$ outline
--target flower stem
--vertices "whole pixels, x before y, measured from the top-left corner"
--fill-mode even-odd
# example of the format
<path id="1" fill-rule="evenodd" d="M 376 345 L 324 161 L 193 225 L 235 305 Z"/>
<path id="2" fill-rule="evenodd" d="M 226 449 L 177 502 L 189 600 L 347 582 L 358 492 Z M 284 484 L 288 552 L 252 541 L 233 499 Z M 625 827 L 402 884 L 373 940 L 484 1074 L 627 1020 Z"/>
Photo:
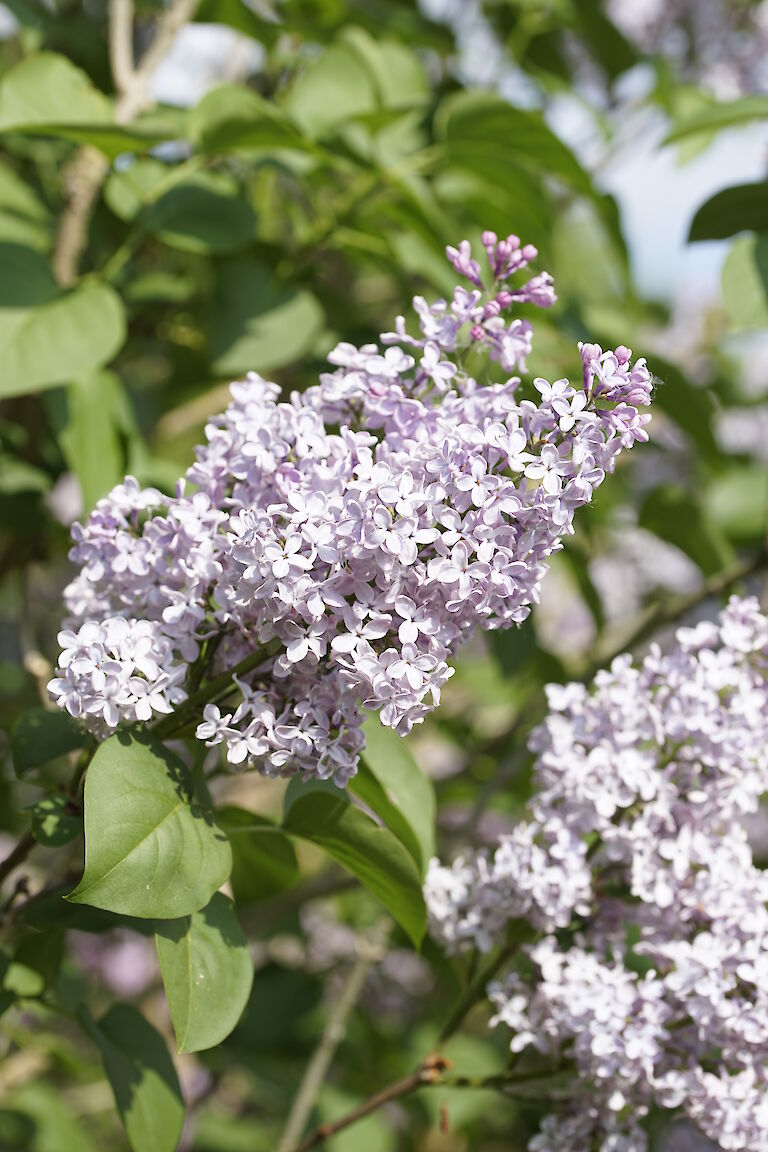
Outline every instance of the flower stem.
<path id="1" fill-rule="evenodd" d="M 154 737 L 162 740 L 178 733 L 188 724 L 196 712 L 209 703 L 214 703 L 231 691 L 234 676 L 243 676 L 255 669 L 280 651 L 283 642 L 276 638 L 252 652 L 232 668 L 227 670 L 210 680 L 193 693 L 174 711 L 151 724 L 148 729 Z"/>

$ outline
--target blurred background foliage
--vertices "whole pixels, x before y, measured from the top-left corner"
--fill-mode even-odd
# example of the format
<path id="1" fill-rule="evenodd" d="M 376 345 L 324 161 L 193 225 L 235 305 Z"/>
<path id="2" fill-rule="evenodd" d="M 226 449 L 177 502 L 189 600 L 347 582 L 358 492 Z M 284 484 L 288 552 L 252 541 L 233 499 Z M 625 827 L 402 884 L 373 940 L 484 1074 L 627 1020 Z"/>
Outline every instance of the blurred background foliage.
<path id="1" fill-rule="evenodd" d="M 551 379 L 576 372 L 578 339 L 630 344 L 658 376 L 651 444 L 635 451 L 579 521 L 578 535 L 554 564 L 536 620 L 463 653 L 443 706 L 408 746 L 437 789 L 440 851 L 490 838 L 509 825 L 527 797 L 525 732 L 541 714 L 543 683 L 587 673 L 629 642 L 638 643 L 762 560 L 766 524 L 768 415 L 764 335 L 768 325 L 768 185 L 761 180 L 722 189 L 691 216 L 690 243 L 727 242 L 721 296 L 692 313 L 636 289 L 620 208 L 603 178 L 612 156 L 661 122 L 653 143 L 688 164 L 728 134 L 768 120 L 766 5 L 745 0 L 695 0 L 642 4 L 613 0 L 207 0 L 137 5 L 133 39 L 141 84 L 124 77 L 119 2 L 6 0 L 0 54 L 0 707 L 5 727 L 40 696 L 54 652 L 70 525 L 127 473 L 171 491 L 211 415 L 225 406 L 228 381 L 254 369 L 298 391 L 313 382 L 337 339 L 363 344 L 390 328 L 413 294 L 444 295 L 454 283 L 443 247 L 488 228 L 535 243 L 558 288 L 559 303 L 537 323 L 531 371 Z M 381 915 L 371 897 L 342 885 L 315 854 L 254 837 L 235 871 L 238 907 L 245 908 L 258 976 L 246 1015 L 223 1047 L 178 1063 L 191 1111 L 182 1146 L 201 1152 L 273 1150 L 304 1065 L 345 982 L 358 939 Z M 74 906 L 66 924 L 47 922 L 43 900 L 29 921 L 27 950 L 5 982 L 2 1035 L 0 1149 L 89 1152 L 105 1140 L 126 1148 L 97 1056 L 28 991 L 54 980 L 95 987 L 97 999 L 132 998 L 162 1031 L 169 1032 L 150 943 Z M 428 946 L 417 956 L 402 937 L 371 971 L 312 1116 L 323 1123 L 410 1069 L 429 1048 L 461 976 Z M 482 1091 L 426 1091 L 381 1112 L 327 1144 L 332 1152 L 457 1152 L 524 1148 L 537 1108 Z M 478 1074 L 498 1068 L 504 1053 L 481 1020 L 447 1048 L 458 1069 Z M 17 779 L 6 755 L 0 825 L 10 835 L 40 787 Z M 222 783 L 219 799 L 279 811 L 281 785 L 253 780 Z M 66 845 L 59 850 L 62 876 L 78 865 Z M 60 967 L 64 930 L 73 951 Z M 61 764 L 41 781 L 55 787 Z"/>

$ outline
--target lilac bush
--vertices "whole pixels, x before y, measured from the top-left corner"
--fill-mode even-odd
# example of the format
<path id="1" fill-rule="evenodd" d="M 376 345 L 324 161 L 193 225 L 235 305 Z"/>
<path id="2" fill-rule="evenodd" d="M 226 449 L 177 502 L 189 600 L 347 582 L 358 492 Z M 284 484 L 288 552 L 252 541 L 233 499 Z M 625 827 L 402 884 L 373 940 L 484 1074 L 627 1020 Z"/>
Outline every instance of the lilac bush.
<path id="1" fill-rule="evenodd" d="M 232 404 L 206 427 L 207 441 L 171 499 L 126 478 L 74 532 L 73 558 L 81 570 L 65 593 L 71 617 L 62 635 L 58 674 L 49 687 L 58 704 L 102 737 L 122 723 L 148 720 L 181 704 L 199 669 L 214 674 L 233 667 L 233 704 L 208 703 L 196 735 L 209 746 L 224 744 L 229 763 L 255 766 L 270 775 L 300 771 L 343 784 L 355 773 L 362 744 L 362 708 L 377 710 L 382 723 L 404 735 L 438 704 L 456 649 L 479 626 L 490 630 L 520 623 L 530 612 L 549 558 L 571 531 L 575 510 L 588 501 L 622 450 L 645 438 L 651 378 L 643 359 L 632 363 L 630 349 L 580 344 L 581 380 L 521 383 L 532 341 L 532 323 L 509 312 L 519 303 L 548 308 L 556 299 L 548 273 L 516 283 L 537 252 L 517 238 L 483 234 L 489 270 L 484 276 L 466 241 L 447 255 L 468 286 L 458 286 L 451 301 L 414 300 L 420 335 L 409 335 L 403 316 L 378 344 L 336 346 L 319 384 L 280 402 L 278 386 L 254 374 L 232 386 Z M 482 351 L 500 378 L 482 383 L 470 369 Z"/>
<path id="2" fill-rule="evenodd" d="M 743 824 L 768 786 L 768 622 L 754 599 L 733 598 L 718 620 L 678 630 L 674 648 L 665 656 L 656 644 L 638 666 L 625 654 L 596 676 L 591 690 L 580 683 L 549 687 L 549 716 L 529 742 L 537 756 L 530 818 L 498 843 L 495 853 L 463 856 L 448 868 L 433 860 L 425 886 L 433 933 L 453 952 L 472 946 L 484 951 L 503 941 L 513 922 L 522 919 L 534 927 L 536 939 L 522 947 L 508 976 L 488 989 L 497 1011 L 492 1023 L 509 1027 L 515 1060 L 536 1049 L 551 1070 L 571 1070 L 577 1080 L 562 1109 L 548 1118 L 529 1146 L 532 1152 L 644 1152 L 648 1140 L 640 1124 L 651 1108 L 682 1109 L 721 1149 L 766 1152 L 768 1142 L 768 875 L 754 865 Z"/>

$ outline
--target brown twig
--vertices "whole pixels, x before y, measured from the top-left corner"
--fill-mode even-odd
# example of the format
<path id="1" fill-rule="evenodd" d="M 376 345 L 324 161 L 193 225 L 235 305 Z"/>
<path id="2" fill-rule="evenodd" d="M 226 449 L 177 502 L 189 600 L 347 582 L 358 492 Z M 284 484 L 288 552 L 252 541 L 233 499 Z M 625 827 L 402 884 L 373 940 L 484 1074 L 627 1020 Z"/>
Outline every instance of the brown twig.
<path id="1" fill-rule="evenodd" d="M 318 1093 L 324 1081 L 337 1048 L 345 1034 L 347 1020 L 359 998 L 371 968 L 380 958 L 384 941 L 389 931 L 389 923 L 384 921 L 375 932 L 372 939 L 360 941 L 357 958 L 340 996 L 329 1016 L 321 1038 L 306 1068 L 277 1147 L 277 1152 L 290 1152 L 304 1130 Z"/>
<path id="2" fill-rule="evenodd" d="M 26 860 L 36 843 L 35 839 L 31 832 L 27 830 L 10 853 L 0 863 L 0 885 L 4 882 L 13 870 Z"/>
<path id="3" fill-rule="evenodd" d="M 442 1073 L 450 1066 L 450 1062 L 440 1056 L 429 1056 L 421 1063 L 416 1071 L 392 1084 L 371 1096 L 357 1107 L 336 1121 L 321 1126 L 294 1148 L 293 1152 L 306 1152 L 322 1144 L 329 1139 L 392 1101 L 406 1097 L 423 1086 L 439 1083 Z"/>
<path id="4" fill-rule="evenodd" d="M 137 67 L 133 68 L 132 51 L 132 0 L 110 0 L 110 55 L 115 85 L 119 94 L 115 107 L 115 122 L 119 125 L 129 124 L 152 103 L 149 88 L 153 74 L 168 51 L 176 34 L 193 16 L 199 0 L 174 0 L 158 19 L 150 43 Z M 59 285 L 70 286 L 77 280 L 81 258 L 86 245 L 89 221 L 102 184 L 109 170 L 109 160 L 92 146 L 85 146 L 77 151 L 64 176 L 69 198 L 61 216 L 52 259 L 53 270 Z"/>

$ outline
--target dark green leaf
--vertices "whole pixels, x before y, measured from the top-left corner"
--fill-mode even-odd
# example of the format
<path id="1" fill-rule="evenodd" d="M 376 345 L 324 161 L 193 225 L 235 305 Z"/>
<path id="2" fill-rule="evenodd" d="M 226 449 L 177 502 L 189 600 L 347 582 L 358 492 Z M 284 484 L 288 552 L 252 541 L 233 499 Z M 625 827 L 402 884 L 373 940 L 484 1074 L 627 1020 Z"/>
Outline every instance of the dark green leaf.
<path id="1" fill-rule="evenodd" d="M 284 827 L 289 834 L 310 841 L 323 849 L 374 893 L 418 947 L 426 929 L 426 915 L 419 874 L 413 859 L 395 835 L 387 829 L 376 825 L 372 819 L 355 807 L 341 794 L 336 797 L 325 792 L 315 790 L 295 800 L 285 818 Z"/>
<path id="2" fill-rule="evenodd" d="M 405 741 L 390 729 L 383 726 L 376 715 L 368 718 L 364 726 L 365 748 L 358 775 L 352 778 L 349 787 L 395 834 L 408 849 L 423 876 L 429 861 L 435 854 L 435 798 L 433 785 L 417 765 Z"/>
<path id="3" fill-rule="evenodd" d="M 141 226 L 169 246 L 192 252 L 221 254 L 237 251 L 248 247 L 255 237 L 256 219 L 252 208 L 238 193 L 236 183 L 223 176 L 211 173 L 201 173 L 175 185 L 148 206 L 140 218 Z"/>
<path id="4" fill-rule="evenodd" d="M 119 349 L 125 337 L 125 316 L 120 299 L 110 286 L 96 280 L 85 281 L 68 292 L 62 292 L 54 282 L 48 263 L 40 253 L 15 244 L 0 243 L 0 337 L 3 347 L 3 365 L 0 377 L 0 396 L 6 397 L 31 392 L 83 376 L 107 363 Z"/>
<path id="5" fill-rule="evenodd" d="M 210 812 L 193 800 L 190 777 L 181 761 L 158 743 L 120 733 L 100 745 L 87 771 L 85 789 L 85 870 L 81 882 L 68 899 L 126 915 L 150 918 L 174 918 L 190 914 L 204 907 L 227 878 L 231 869 L 231 853 L 226 836 L 216 825 Z"/>
<path id="6" fill-rule="evenodd" d="M 640 511 L 639 524 L 683 551 L 708 575 L 719 571 L 733 561 L 732 551 L 725 538 L 700 505 L 679 488 L 669 486 L 654 489 L 646 499 Z"/>
<path id="7" fill-rule="evenodd" d="M 322 327 L 323 313 L 316 299 L 307 291 L 281 288 L 274 283 L 267 268 L 257 261 L 238 260 L 225 263 L 221 268 L 211 318 L 210 342 L 214 370 L 222 376 L 234 376 L 249 370 L 267 372 L 301 358 L 313 345 Z"/>
<path id="8" fill-rule="evenodd" d="M 71 801 L 64 795 L 57 794 L 40 799 L 31 809 L 31 825 L 33 834 L 38 842 L 48 847 L 57 847 L 69 842 L 78 836 L 82 830 L 82 817 L 72 810 Z"/>
<path id="9" fill-rule="evenodd" d="M 116 1004 L 96 1023 L 84 1018 L 83 1025 L 100 1050 L 105 1071 L 113 1091 L 117 1107 L 133 1152 L 175 1152 L 180 1137 L 184 1119 L 184 1107 L 177 1075 L 163 1039 L 136 1009 L 126 1004 Z"/>
<path id="10" fill-rule="evenodd" d="M 688 239 L 694 241 L 722 239 L 744 231 L 768 232 L 768 181 L 730 187 L 714 195 L 699 208 L 691 224 Z"/>
<path id="11" fill-rule="evenodd" d="M 62 710 L 52 710 L 36 707 L 24 711 L 15 722 L 11 732 L 11 746 L 16 774 L 21 775 L 85 745 L 89 738 L 87 732 L 75 720 Z"/>
<path id="12" fill-rule="evenodd" d="M 294 848 L 289 838 L 270 820 L 235 806 L 227 806 L 217 812 L 217 820 L 229 836 L 233 859 L 230 881 L 236 904 L 241 907 L 290 888 L 298 880 L 299 870 Z"/>
<path id="13" fill-rule="evenodd" d="M 719 449 L 713 430 L 713 425 L 716 409 L 712 394 L 705 388 L 693 386 L 676 366 L 654 355 L 652 367 L 656 378 L 654 396 L 654 406 L 665 412 L 691 439 L 704 456 L 711 458 L 718 454 Z"/>
<path id="14" fill-rule="evenodd" d="M 217 1046 L 234 1029 L 248 1001 L 253 979 L 253 968 L 247 943 L 236 917 L 231 901 L 221 893 L 216 893 L 206 908 L 186 918 L 157 922 L 156 943 L 165 990 L 180 1052 L 193 1052 Z"/>

